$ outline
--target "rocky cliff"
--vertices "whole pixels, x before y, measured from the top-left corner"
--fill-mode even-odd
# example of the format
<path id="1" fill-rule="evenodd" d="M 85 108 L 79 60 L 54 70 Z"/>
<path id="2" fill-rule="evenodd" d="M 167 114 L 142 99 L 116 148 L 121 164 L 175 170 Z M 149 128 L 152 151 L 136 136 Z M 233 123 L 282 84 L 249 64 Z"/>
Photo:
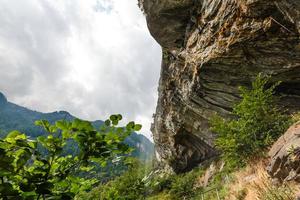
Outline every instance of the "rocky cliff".
<path id="1" fill-rule="evenodd" d="M 281 80 L 282 84 L 277 88 L 277 93 L 284 96 L 281 100 L 282 105 L 288 106 L 294 110 L 300 108 L 300 0 L 139 0 L 145 14 L 149 29 L 152 35 L 163 48 L 163 57 L 159 90 L 159 98 L 154 123 L 152 129 L 159 159 L 166 163 L 176 172 L 181 172 L 185 171 L 217 154 L 213 144 L 215 136 L 208 128 L 208 119 L 216 112 L 224 116 L 230 116 L 233 103 L 239 99 L 238 86 L 248 86 L 259 72 L 271 75 L 273 81 Z"/>
<path id="2" fill-rule="evenodd" d="M 267 170 L 270 176 L 275 180 L 279 182 L 295 180 L 294 181 L 300 182 L 300 122 L 297 122 L 287 130 L 285 134 L 280 137 L 277 142 L 275 142 L 269 152 L 269 156 L 271 160 Z"/>

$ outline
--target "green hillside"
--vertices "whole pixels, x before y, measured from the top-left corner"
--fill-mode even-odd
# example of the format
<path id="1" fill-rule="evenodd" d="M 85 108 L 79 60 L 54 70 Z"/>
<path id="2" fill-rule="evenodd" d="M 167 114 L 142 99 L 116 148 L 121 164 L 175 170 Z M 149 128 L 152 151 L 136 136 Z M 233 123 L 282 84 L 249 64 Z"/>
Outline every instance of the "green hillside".
<path id="1" fill-rule="evenodd" d="M 63 119 L 70 121 L 76 118 L 76 117 L 65 111 L 61 111 L 49 113 L 45 113 L 34 111 L 24 107 L 15 104 L 8 101 L 4 94 L 0 93 L 0 137 L 4 137 L 7 133 L 13 130 L 18 130 L 25 133 L 30 136 L 35 138 L 41 135 L 45 134 L 42 128 L 35 126 L 34 123 L 37 120 L 41 120 L 41 119 L 49 121 L 51 123 Z M 125 140 L 128 145 L 134 148 L 133 156 L 140 158 L 142 160 L 147 160 L 152 159 L 153 154 L 154 150 L 154 146 L 152 142 L 143 135 L 134 133 Z M 91 123 L 96 127 L 99 127 L 104 121 L 98 120 Z"/>

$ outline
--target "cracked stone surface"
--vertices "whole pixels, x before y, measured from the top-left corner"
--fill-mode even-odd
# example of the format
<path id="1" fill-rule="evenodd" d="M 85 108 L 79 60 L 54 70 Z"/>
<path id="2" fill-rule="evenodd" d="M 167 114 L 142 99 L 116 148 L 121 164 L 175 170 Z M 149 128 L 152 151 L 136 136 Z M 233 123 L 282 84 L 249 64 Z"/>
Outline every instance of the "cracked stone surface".
<path id="1" fill-rule="evenodd" d="M 216 155 L 214 144 L 215 135 L 209 129 L 208 120 L 214 113 L 218 113 L 225 117 L 230 117 L 232 106 L 239 98 L 238 85 L 248 86 L 258 73 L 262 72 L 271 76 L 274 82 L 279 80 L 283 82 L 277 89 L 277 93 L 283 96 L 280 103 L 292 111 L 299 110 L 300 106 L 300 4 L 299 0 L 140 0 L 144 10 L 150 32 L 163 49 L 163 57 L 159 87 L 159 98 L 152 130 L 159 158 L 177 173 L 187 171 L 202 162 Z"/>
<path id="2" fill-rule="evenodd" d="M 273 145 L 269 152 L 270 162 L 267 170 L 271 178 L 280 182 L 289 181 L 295 181 L 300 182 L 300 122 L 297 122 L 287 130 L 285 134 L 280 137 Z"/>

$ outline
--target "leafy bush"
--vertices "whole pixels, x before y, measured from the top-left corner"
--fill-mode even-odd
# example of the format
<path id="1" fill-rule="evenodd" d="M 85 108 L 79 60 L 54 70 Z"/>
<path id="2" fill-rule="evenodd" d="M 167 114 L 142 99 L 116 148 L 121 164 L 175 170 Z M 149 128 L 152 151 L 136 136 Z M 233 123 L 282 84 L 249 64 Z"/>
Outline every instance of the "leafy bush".
<path id="1" fill-rule="evenodd" d="M 132 150 L 122 142 L 134 131 L 140 130 L 141 125 L 131 122 L 125 127 L 117 127 L 118 123 L 122 119 L 122 115 L 112 115 L 99 130 L 95 129 L 90 122 L 84 121 L 77 119 L 71 122 L 63 121 L 57 121 L 53 126 L 46 120 L 37 121 L 36 125 L 40 126 L 47 131 L 47 135 L 41 136 L 34 140 L 17 131 L 10 132 L 5 139 L 0 140 L 0 199 L 73 199 L 75 195 L 81 191 L 89 190 L 98 180 L 91 178 L 83 178 L 82 174 L 87 173 L 94 174 L 97 167 L 105 166 L 107 162 L 113 160 L 118 161 Z M 66 155 L 64 149 L 68 141 L 73 141 L 74 146 L 78 148 L 73 155 Z"/>
<path id="2" fill-rule="evenodd" d="M 196 170 L 188 173 L 175 176 L 173 176 L 173 178 L 171 186 L 169 193 L 170 193 L 172 199 L 189 199 L 195 195 L 196 191 L 194 187 L 196 179 L 199 175 L 197 170 Z"/>
<path id="3" fill-rule="evenodd" d="M 148 192 L 152 194 L 156 194 L 165 190 L 170 190 L 172 185 L 173 177 L 171 176 L 154 176 L 151 181 L 150 179 L 148 184 L 146 183 L 148 190 Z"/>
<path id="4" fill-rule="evenodd" d="M 119 177 L 105 184 L 101 184 L 97 187 L 87 193 L 82 193 L 76 197 L 77 200 L 87 200 L 85 199 L 94 200 L 131 200 L 154 199 L 171 199 L 173 200 L 190 199 L 200 190 L 194 187 L 196 180 L 202 173 L 197 169 L 187 173 L 179 175 L 170 175 L 160 176 L 163 174 L 156 174 L 155 172 L 149 173 L 148 167 L 142 164 L 136 162 L 134 165 L 129 168 L 129 170 Z"/>
<path id="5" fill-rule="evenodd" d="M 138 161 L 134 161 L 132 166 L 124 174 L 117 178 L 105 184 L 102 184 L 95 188 L 91 191 L 87 193 L 80 194 L 76 199 L 81 200 L 87 200 L 85 199 L 94 200 L 137 200 L 144 199 L 146 190 L 144 182 L 142 180 L 145 174 L 145 169 Z"/>
<path id="6" fill-rule="evenodd" d="M 218 134 L 216 141 L 216 145 L 223 153 L 223 157 L 231 166 L 240 166 L 245 164 L 245 163 L 251 156 L 260 155 L 263 150 L 277 139 L 288 127 L 291 121 L 288 115 L 282 114 L 280 110 L 276 105 L 277 100 L 274 96 L 274 90 L 279 83 L 277 83 L 266 89 L 266 87 L 270 77 L 263 77 L 260 73 L 252 84 L 252 88 L 248 89 L 244 87 L 239 87 L 242 99 L 233 109 L 233 113 L 236 118 L 232 120 L 226 120 L 219 116 L 213 117 L 210 122 L 211 124 L 212 130 Z"/>

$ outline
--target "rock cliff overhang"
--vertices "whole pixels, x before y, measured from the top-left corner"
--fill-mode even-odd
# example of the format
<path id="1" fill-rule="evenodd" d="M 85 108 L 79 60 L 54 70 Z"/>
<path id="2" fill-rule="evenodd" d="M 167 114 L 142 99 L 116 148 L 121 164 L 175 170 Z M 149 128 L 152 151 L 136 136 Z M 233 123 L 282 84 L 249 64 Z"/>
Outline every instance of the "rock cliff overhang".
<path id="1" fill-rule="evenodd" d="M 163 57 L 159 90 L 159 98 L 154 123 L 152 129 L 157 151 L 162 161 L 166 163 L 176 172 L 182 172 L 187 170 L 217 154 L 213 144 L 215 136 L 209 129 L 208 120 L 215 112 L 225 116 L 230 116 L 233 103 L 239 99 L 239 93 L 237 87 L 241 85 L 248 86 L 260 71 L 271 76 L 273 81 L 282 81 L 276 92 L 283 96 L 281 104 L 294 110 L 298 110 L 300 106 L 300 0 L 140 0 L 144 10 L 150 32 L 163 49 Z"/>

